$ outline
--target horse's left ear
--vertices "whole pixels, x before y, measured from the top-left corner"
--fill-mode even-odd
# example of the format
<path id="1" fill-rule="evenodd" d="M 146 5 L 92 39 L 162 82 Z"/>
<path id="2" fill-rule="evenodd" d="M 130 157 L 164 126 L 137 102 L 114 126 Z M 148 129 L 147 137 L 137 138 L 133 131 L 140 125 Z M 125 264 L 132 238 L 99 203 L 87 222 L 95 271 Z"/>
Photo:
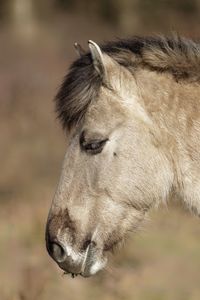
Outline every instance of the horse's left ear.
<path id="1" fill-rule="evenodd" d="M 104 64 L 102 52 L 99 46 L 94 42 L 90 40 L 88 42 L 90 51 L 91 53 L 92 58 L 94 67 L 95 69 L 101 77 L 104 77 L 106 72 L 105 71 L 105 66 Z"/>
<path id="2" fill-rule="evenodd" d="M 76 42 L 74 45 L 76 51 L 79 57 L 81 57 L 86 54 L 86 52 L 79 43 Z"/>

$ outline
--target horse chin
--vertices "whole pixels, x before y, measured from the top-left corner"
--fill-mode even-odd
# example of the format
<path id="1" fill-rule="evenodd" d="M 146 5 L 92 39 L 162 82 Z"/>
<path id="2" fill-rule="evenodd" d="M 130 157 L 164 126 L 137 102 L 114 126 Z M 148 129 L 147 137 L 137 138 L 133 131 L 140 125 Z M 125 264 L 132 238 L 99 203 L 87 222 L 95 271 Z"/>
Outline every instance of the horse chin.
<path id="1" fill-rule="evenodd" d="M 105 268 L 105 267 L 107 263 L 107 257 L 102 258 L 104 259 L 98 260 L 95 262 L 94 262 L 89 271 L 90 272 L 90 276 L 94 275 L 98 272 L 104 268 Z"/>
<path id="2" fill-rule="evenodd" d="M 85 266 L 84 270 L 82 271 L 80 275 L 86 278 L 89 277 L 90 277 L 94 275 L 98 272 L 102 270 L 106 265 L 107 261 L 107 259 L 108 258 L 104 257 L 100 259 L 97 259 L 94 261 Z"/>

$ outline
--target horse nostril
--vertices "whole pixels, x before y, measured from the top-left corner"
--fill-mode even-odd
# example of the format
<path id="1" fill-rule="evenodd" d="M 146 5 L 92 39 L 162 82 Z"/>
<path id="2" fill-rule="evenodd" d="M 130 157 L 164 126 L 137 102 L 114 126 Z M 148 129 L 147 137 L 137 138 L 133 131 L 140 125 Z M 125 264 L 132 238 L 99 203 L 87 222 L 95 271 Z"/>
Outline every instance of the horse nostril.
<path id="1" fill-rule="evenodd" d="M 50 254 L 55 261 L 58 262 L 63 262 L 66 258 L 66 253 L 64 249 L 61 245 L 56 242 L 51 242 L 49 246 L 49 250 Z"/>

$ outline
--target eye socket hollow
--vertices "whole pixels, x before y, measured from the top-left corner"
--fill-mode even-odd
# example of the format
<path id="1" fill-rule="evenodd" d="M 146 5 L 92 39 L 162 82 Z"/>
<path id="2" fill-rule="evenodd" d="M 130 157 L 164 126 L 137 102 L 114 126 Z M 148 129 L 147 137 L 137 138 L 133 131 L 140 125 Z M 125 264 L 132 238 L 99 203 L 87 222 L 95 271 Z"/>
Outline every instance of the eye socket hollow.
<path id="1" fill-rule="evenodd" d="M 102 152 L 102 151 L 104 147 L 104 146 L 108 140 L 107 138 L 102 140 L 95 139 L 90 141 L 86 141 L 83 134 L 82 134 L 80 139 L 80 143 L 81 149 L 88 153 L 94 154 L 98 154 L 98 153 Z"/>

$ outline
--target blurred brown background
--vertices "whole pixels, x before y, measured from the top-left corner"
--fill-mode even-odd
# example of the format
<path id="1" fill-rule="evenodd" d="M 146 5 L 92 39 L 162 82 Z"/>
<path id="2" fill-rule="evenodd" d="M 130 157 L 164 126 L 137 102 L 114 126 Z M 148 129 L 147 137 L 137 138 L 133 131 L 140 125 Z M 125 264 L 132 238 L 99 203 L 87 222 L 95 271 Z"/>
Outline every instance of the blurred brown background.
<path id="1" fill-rule="evenodd" d="M 128 299 L 151 300 L 200 300 L 200 220 L 192 216 L 177 204 L 153 212 L 152 218 L 143 231 L 135 235 L 111 261 L 108 268 L 91 279 L 75 278 L 65 277 L 48 256 L 45 249 L 44 232 L 47 215 L 59 175 L 65 148 L 65 137 L 55 117 L 53 98 L 70 63 L 77 57 L 72 45 L 76 40 L 86 47 L 88 38 L 100 42 L 118 37 L 126 37 L 137 34 L 168 33 L 172 31 L 192 37 L 199 37 L 200 0 L 0 0 L 0 160 L 0 300 L 62 300 L 66 299 L 83 300 L 95 299 L 100 300 Z"/>

